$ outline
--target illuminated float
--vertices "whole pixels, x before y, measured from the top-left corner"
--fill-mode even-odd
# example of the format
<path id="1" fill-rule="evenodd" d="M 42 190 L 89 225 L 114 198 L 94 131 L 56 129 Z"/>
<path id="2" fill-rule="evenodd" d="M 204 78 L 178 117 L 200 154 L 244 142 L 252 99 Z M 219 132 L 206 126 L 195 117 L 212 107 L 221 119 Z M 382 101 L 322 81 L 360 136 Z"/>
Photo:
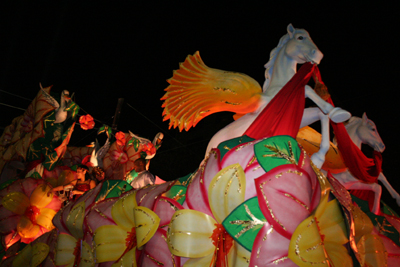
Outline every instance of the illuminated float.
<path id="1" fill-rule="evenodd" d="M 198 53 L 187 58 L 169 81 L 170 85 L 164 97 L 164 119 L 170 119 L 170 126 L 188 130 L 204 117 L 214 112 L 225 110 L 236 112 L 237 120 L 217 133 L 210 142 L 206 157 L 195 172 L 179 179 L 133 191 L 125 181 L 105 180 L 82 196 L 63 207 L 53 218 L 54 229 L 42 235 L 23 248 L 20 241 L 10 245 L 4 253 L 2 264 L 6 266 L 235 266 L 396 266 L 400 265 L 399 217 L 385 204 L 378 209 L 376 203 L 371 213 L 367 201 L 351 196 L 345 187 L 329 173 L 325 175 L 321 168 L 338 173 L 353 168 L 345 156 L 332 159 L 329 152 L 333 145 L 329 141 L 329 120 L 335 120 L 334 128 L 345 128 L 339 123 L 350 118 L 350 113 L 334 106 L 321 98 L 306 82 L 313 77 L 317 86 L 324 87 L 316 64 L 322 59 L 322 54 L 311 40 L 307 32 L 289 25 L 287 34 L 281 38 L 277 48 L 272 50 L 266 73 L 267 80 L 262 89 L 253 79 L 245 75 L 208 68 L 202 61 Z M 131 170 L 130 159 L 140 140 L 131 134 L 120 133 L 102 161 L 107 176 L 112 177 L 117 173 L 125 175 Z M 322 140 L 317 142 L 321 149 L 314 151 L 301 143 L 315 141 L 315 133 L 303 129 L 298 136 L 299 128 L 318 120 L 322 123 Z M 10 207 L 9 187 L 35 178 L 24 178 L 4 186 L 1 191 L 2 209 Z M 368 174 L 376 178 L 380 175 L 379 156 L 373 161 L 365 160 L 373 170 Z M 304 109 L 304 96 L 311 98 L 320 108 Z M 21 194 L 17 194 L 27 207 L 35 206 L 36 202 Z M 86 149 L 75 153 L 81 157 L 101 154 Z M 335 131 L 339 149 L 344 153 L 341 146 L 343 132 Z M 29 217 L 26 210 L 13 220 Z M 369 127 L 373 124 L 364 117 L 362 124 Z M 38 176 L 40 185 L 48 183 Z M 297 63 L 305 64 L 296 72 Z M 155 150 L 145 146 L 150 155 Z M 3 134 L 2 142 L 11 139 Z M 1 222 L 6 225 L 12 219 L 6 219 Z M 68 163 L 72 162 L 72 156 L 68 156 Z M 8 155 L 6 164 L 13 158 Z M 3 157 L 8 147 L 3 147 Z M 7 234 L 17 231 L 11 228 Z M 63 147 L 64 155 L 69 151 Z M 16 209 L 11 207 L 8 214 Z"/>

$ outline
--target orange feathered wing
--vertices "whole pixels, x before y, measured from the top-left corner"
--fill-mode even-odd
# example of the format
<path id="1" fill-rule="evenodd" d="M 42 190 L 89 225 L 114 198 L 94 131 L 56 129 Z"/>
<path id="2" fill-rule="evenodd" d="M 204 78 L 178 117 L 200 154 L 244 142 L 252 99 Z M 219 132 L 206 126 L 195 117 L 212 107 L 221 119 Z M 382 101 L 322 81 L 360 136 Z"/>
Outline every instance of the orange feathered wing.
<path id="1" fill-rule="evenodd" d="M 180 68 L 173 73 L 173 77 L 167 80 L 170 85 L 165 89 L 166 93 L 160 100 L 164 100 L 163 107 L 163 120 L 170 120 L 169 127 L 179 127 L 180 132 L 183 129 L 188 130 L 193 127 L 203 118 L 211 114 L 222 111 L 230 111 L 239 114 L 244 114 L 257 110 L 262 91 L 261 86 L 252 78 L 245 74 L 214 69 L 207 67 L 202 60 L 198 51 L 193 56 L 189 55 L 184 62 L 180 64 Z"/>

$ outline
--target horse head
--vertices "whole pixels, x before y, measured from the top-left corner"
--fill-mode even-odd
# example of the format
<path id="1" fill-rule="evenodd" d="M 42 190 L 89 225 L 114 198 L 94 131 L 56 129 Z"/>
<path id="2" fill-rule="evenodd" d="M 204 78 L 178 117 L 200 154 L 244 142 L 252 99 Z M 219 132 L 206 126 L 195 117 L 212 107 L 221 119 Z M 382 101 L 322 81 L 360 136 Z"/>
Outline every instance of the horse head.
<path id="1" fill-rule="evenodd" d="M 277 65 L 281 65 L 283 69 L 287 70 L 289 66 L 281 63 L 285 62 L 290 64 L 288 65 L 298 64 L 302 64 L 308 62 L 319 64 L 323 57 L 322 53 L 314 43 L 310 37 L 309 33 L 303 29 L 298 29 L 294 28 L 292 24 L 287 25 L 287 34 L 281 37 L 277 47 L 276 47 L 270 52 L 270 56 L 269 60 L 265 65 L 266 70 L 265 73 L 265 77 L 266 79 L 263 86 L 263 92 L 266 92 L 271 82 L 273 72 L 275 68 L 273 67 L 276 65 L 276 61 L 278 61 Z M 295 69 L 295 65 L 291 67 Z M 286 84 L 287 80 L 283 83 Z"/>
<path id="2" fill-rule="evenodd" d="M 356 134 L 357 134 L 362 143 L 366 144 L 373 148 L 375 151 L 382 152 L 385 150 L 385 146 L 376 128 L 376 127 L 375 123 L 371 120 L 367 118 L 366 113 L 364 113 L 359 124 L 359 125 L 356 130 Z"/>
<path id="3" fill-rule="evenodd" d="M 285 54 L 289 57 L 295 60 L 297 63 L 302 64 L 308 62 L 314 63 L 315 64 L 319 64 L 323 57 L 322 53 L 315 44 L 312 40 L 309 34 L 306 30 L 302 29 L 295 29 L 290 23 L 287 28 L 288 36 L 289 34 L 289 39 L 286 44 L 285 49 Z"/>

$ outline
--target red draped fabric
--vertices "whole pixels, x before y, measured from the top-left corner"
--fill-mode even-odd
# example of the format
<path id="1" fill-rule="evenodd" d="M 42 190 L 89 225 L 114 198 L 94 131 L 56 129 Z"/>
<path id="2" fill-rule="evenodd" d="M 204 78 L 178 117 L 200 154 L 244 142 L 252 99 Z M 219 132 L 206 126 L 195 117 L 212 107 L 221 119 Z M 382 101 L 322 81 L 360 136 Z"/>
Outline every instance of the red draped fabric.
<path id="1" fill-rule="evenodd" d="M 345 164 L 353 176 L 362 181 L 368 183 L 376 183 L 379 175 L 382 170 L 381 168 L 382 164 L 382 158 L 381 153 L 374 151 L 374 155 L 372 159 L 365 156 L 363 152 L 356 146 L 350 138 L 345 127 L 343 123 L 335 123 L 331 121 L 331 124 L 335 134 L 337 141 L 339 149 L 343 158 Z M 350 193 L 362 199 L 367 200 L 371 203 L 374 199 L 371 191 L 361 190 L 351 190 Z M 321 76 L 318 68 L 315 68 L 315 74 L 317 79 L 322 83 Z M 326 101 L 333 105 L 333 100 L 330 98 Z"/>
<path id="2" fill-rule="evenodd" d="M 245 132 L 244 134 L 252 138 L 257 139 L 278 135 L 288 135 L 296 138 L 300 125 L 304 111 L 305 105 L 305 87 L 312 75 L 313 71 L 316 66 L 310 63 L 305 63 L 291 79 L 277 94 L 268 104 Z"/>

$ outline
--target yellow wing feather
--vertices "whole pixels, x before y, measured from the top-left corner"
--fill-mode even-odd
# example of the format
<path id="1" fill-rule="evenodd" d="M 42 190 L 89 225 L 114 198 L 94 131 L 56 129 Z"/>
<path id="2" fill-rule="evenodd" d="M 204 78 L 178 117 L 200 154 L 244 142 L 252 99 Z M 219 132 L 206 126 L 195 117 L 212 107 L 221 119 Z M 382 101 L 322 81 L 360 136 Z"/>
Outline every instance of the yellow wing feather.
<path id="1" fill-rule="evenodd" d="M 164 100 L 163 106 L 163 120 L 170 120 L 169 127 L 178 127 L 181 132 L 183 129 L 188 130 L 193 127 L 203 118 L 211 114 L 222 111 L 230 111 L 240 114 L 244 114 L 257 110 L 262 91 L 261 86 L 252 78 L 247 75 L 239 73 L 220 70 L 207 67 L 202 60 L 198 51 L 193 55 L 188 55 L 184 62 L 180 64 L 180 69 L 173 71 L 173 77 L 167 80 L 170 85 L 165 89 L 166 93 L 160 100 Z"/>

